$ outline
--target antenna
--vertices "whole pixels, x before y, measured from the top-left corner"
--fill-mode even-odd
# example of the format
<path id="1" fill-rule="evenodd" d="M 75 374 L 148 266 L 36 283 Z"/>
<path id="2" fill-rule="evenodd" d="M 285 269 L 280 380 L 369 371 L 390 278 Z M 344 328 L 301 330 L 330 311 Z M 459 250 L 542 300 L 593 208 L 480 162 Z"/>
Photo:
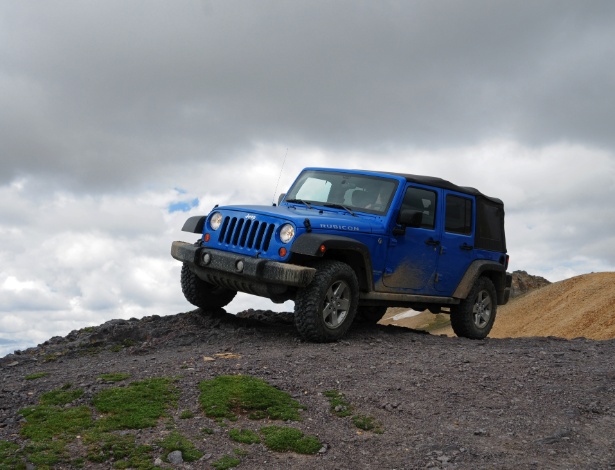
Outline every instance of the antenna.
<path id="1" fill-rule="evenodd" d="M 272 197 L 272 205 L 275 205 L 275 196 L 276 196 L 279 185 L 283 171 L 288 152 L 288 148 L 287 147 L 286 151 L 282 165 L 281 169 L 276 185 L 274 193 Z"/>

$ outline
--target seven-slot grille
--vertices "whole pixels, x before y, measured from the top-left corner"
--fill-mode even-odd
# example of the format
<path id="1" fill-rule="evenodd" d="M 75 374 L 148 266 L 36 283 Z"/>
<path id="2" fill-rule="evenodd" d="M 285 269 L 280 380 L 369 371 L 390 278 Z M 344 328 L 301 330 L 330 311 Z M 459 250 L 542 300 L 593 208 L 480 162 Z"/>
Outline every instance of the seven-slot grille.
<path id="1" fill-rule="evenodd" d="M 218 242 L 240 248 L 266 252 L 268 249 L 275 230 L 275 224 L 269 223 L 243 218 L 226 216 L 223 221 L 219 234 Z"/>

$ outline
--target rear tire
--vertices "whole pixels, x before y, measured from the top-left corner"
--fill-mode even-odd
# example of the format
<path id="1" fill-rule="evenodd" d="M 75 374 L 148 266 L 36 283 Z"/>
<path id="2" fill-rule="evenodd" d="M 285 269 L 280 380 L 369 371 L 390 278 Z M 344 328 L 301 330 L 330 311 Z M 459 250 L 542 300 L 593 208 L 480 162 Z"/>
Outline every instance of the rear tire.
<path id="1" fill-rule="evenodd" d="M 181 276 L 181 286 L 186 300 L 192 304 L 204 310 L 210 310 L 220 308 L 229 304 L 234 298 L 237 292 L 235 291 L 216 286 L 201 280 L 194 272 L 193 273 L 185 262 L 182 267 Z"/>
<path id="2" fill-rule="evenodd" d="M 497 296 L 495 288 L 492 281 L 486 277 L 479 277 L 466 299 L 463 300 L 451 310 L 451 325 L 456 335 L 460 337 L 464 337 L 472 339 L 484 339 L 490 332 L 494 323 L 497 311 Z"/>
<path id="3" fill-rule="evenodd" d="M 342 262 L 330 260 L 324 260 L 315 265 L 317 270 L 313 280 L 308 286 L 298 291 L 295 301 L 295 325 L 300 335 L 307 340 L 317 342 L 329 342 L 338 340 L 346 333 L 353 321 L 357 311 L 359 287 L 354 270 L 348 265 Z"/>

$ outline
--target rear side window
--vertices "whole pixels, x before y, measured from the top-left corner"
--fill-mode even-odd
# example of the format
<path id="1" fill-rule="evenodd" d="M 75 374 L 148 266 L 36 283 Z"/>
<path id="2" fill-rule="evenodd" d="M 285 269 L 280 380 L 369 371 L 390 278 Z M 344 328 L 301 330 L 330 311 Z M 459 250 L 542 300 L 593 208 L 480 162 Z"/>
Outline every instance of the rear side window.
<path id="1" fill-rule="evenodd" d="M 421 227 L 431 229 L 435 228 L 435 212 L 437 205 L 436 192 L 415 187 L 411 187 L 407 189 L 402 206 L 402 210 L 405 209 L 417 210 L 423 213 L 422 222 Z"/>
<path id="2" fill-rule="evenodd" d="M 449 194 L 446 198 L 445 232 L 467 235 L 472 235 L 472 220 L 473 216 L 472 209 L 473 204 L 471 199 Z"/>

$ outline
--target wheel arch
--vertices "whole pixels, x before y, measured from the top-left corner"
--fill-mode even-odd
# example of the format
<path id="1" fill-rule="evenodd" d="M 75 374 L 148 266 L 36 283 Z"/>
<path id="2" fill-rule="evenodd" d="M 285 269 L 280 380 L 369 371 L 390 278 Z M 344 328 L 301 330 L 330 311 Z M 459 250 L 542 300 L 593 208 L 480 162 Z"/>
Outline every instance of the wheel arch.
<path id="1" fill-rule="evenodd" d="M 346 263 L 354 270 L 359 284 L 359 290 L 368 292 L 373 290 L 373 282 L 371 257 L 368 247 L 364 244 L 354 239 L 347 237 L 332 235 L 307 233 L 299 236 L 290 249 L 291 253 L 303 257 L 334 260 Z M 324 251 L 320 248 L 324 246 Z"/>
<path id="2" fill-rule="evenodd" d="M 493 261 L 485 260 L 476 260 L 470 265 L 452 296 L 459 299 L 465 299 L 468 295 L 479 277 L 483 276 L 489 278 L 495 287 L 498 305 L 506 303 L 505 299 L 506 277 L 506 270 L 503 265 Z"/>

